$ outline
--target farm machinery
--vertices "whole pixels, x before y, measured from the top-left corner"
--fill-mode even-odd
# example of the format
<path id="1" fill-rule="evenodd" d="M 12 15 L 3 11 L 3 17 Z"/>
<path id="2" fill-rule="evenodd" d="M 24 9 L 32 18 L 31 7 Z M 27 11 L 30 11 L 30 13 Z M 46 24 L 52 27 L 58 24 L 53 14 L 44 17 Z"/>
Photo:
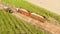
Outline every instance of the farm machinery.
<path id="1" fill-rule="evenodd" d="M 26 15 L 33 18 L 42 22 L 45 22 L 45 17 L 43 17 L 35 13 L 32 13 L 27 10 L 21 8 L 20 10 L 20 8 L 16 8 L 17 12 L 18 12 L 22 14 Z"/>
<path id="2" fill-rule="evenodd" d="M 7 12 L 9 12 L 9 13 L 18 12 L 18 13 L 24 14 L 24 15 L 34 18 L 34 19 L 39 20 L 39 21 L 44 23 L 45 22 L 45 18 L 35 13 L 32 13 L 27 10 L 21 8 L 14 8 L 14 10 L 11 9 L 10 7 L 6 7 L 7 6 L 3 7 L 4 10 L 6 10 Z M 14 11 L 14 10 L 16 10 Z"/>

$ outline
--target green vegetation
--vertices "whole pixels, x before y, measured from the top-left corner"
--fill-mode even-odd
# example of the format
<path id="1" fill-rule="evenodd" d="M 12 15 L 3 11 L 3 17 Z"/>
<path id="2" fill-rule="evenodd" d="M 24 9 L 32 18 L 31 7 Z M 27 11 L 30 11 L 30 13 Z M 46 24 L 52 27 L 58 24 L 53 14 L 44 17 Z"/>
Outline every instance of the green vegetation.
<path id="1" fill-rule="evenodd" d="M 43 30 L 32 25 L 27 23 L 27 22 L 24 21 L 19 19 L 14 16 L 13 16 L 8 12 L 4 12 L 4 10 L 0 10 L 0 34 L 48 34 L 48 32 L 46 32 Z"/>
<path id="2" fill-rule="evenodd" d="M 9 15 L 11 14 L 7 12 L 7 13 L 1 10 L 0 11 L 0 34 L 48 34 L 48 32 L 43 31 L 43 30 L 36 27 L 32 25 L 27 23 L 27 22 L 24 21 L 15 17 L 16 16 Z M 31 12 L 34 12 L 38 14 L 46 17 L 47 20 L 49 18 L 47 17 L 52 17 L 56 19 L 58 21 L 60 21 L 60 15 L 58 15 L 49 11 L 45 9 L 34 5 L 30 3 L 25 1 L 26 0 L 2 0 L 2 2 L 9 4 L 13 6 L 15 6 L 19 8 L 23 8 Z"/>
<path id="3" fill-rule="evenodd" d="M 46 17 L 47 20 L 49 18 L 47 17 L 52 17 L 56 19 L 56 20 L 60 22 L 60 15 L 58 15 L 49 11 L 45 9 L 32 4 L 24 0 L 1 0 L 4 2 L 11 5 L 15 6 L 19 8 L 23 8 L 26 9 L 31 12 L 34 12 L 38 14 Z"/>

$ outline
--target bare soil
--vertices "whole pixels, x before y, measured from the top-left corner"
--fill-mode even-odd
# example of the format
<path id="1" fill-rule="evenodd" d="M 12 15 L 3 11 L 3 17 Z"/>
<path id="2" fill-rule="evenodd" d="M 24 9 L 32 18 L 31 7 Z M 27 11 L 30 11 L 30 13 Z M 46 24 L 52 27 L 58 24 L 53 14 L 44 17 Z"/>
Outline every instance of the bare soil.
<path id="1" fill-rule="evenodd" d="M 16 17 L 24 20 L 31 24 L 36 26 L 40 28 L 44 28 L 43 29 L 48 31 L 54 34 L 60 34 L 60 27 L 53 24 L 47 22 L 47 21 L 44 23 L 41 22 L 32 18 L 22 14 L 18 13 L 13 13 L 12 15 L 16 16 Z"/>
<path id="2" fill-rule="evenodd" d="M 44 8 L 51 11 L 56 13 L 60 15 L 60 0 L 25 0 L 36 5 Z"/>
<path id="3" fill-rule="evenodd" d="M 53 24 L 52 24 L 54 21 L 50 23 L 47 21 L 44 22 L 46 23 L 43 23 L 30 17 L 19 13 L 17 12 L 12 13 L 13 16 L 17 16 L 16 17 L 24 20 L 31 24 L 36 26 L 40 28 L 44 28 L 43 29 L 48 31 L 54 34 L 60 34 L 60 27 Z M 14 8 L 10 8 L 14 11 L 16 10 Z M 1 6 L 0 5 L 0 7 L 1 7 Z M 2 8 L 3 8 L 3 7 L 2 6 Z"/>

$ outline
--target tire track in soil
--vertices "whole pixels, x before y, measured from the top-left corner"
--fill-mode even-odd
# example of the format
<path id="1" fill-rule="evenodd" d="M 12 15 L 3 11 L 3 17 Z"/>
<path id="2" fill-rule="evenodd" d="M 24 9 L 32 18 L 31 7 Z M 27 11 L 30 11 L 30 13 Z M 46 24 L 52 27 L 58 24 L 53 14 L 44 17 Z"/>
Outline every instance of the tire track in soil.
<path id="1" fill-rule="evenodd" d="M 57 26 L 49 23 L 47 21 L 44 23 L 42 23 L 39 21 L 27 16 L 19 13 L 13 13 L 12 15 L 16 16 L 16 17 L 24 20 L 31 24 L 36 26 L 40 28 L 44 28 L 43 29 L 48 31 L 54 34 L 60 34 L 60 27 Z"/>
<path id="2" fill-rule="evenodd" d="M 16 16 L 18 18 L 22 19 L 28 22 L 29 23 L 36 26 L 40 28 L 43 28 L 44 30 L 46 30 L 54 34 L 60 34 L 60 27 L 57 26 L 47 22 L 47 21 L 45 23 L 41 23 L 41 22 L 30 17 L 27 16 L 16 12 L 12 13 L 13 16 Z M 13 11 L 16 11 L 15 8 L 12 8 L 10 7 Z M 1 5 L 1 4 L 0 4 Z M 4 6 L 4 5 L 3 6 Z M 1 6 L 0 6 L 1 7 Z M 2 8 L 3 8 L 3 7 Z"/>

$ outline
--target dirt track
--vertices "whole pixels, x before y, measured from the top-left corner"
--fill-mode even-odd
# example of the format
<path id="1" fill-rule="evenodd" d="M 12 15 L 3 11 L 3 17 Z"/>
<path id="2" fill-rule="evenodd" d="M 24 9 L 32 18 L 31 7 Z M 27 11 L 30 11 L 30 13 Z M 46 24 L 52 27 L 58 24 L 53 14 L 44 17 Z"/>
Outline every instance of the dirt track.
<path id="1" fill-rule="evenodd" d="M 57 26 L 49 23 L 46 21 L 45 23 L 41 23 L 41 22 L 34 19 L 25 15 L 15 12 L 13 13 L 12 14 L 12 15 L 17 17 L 18 18 L 22 19 L 33 25 L 38 26 L 36 27 L 42 28 L 54 34 L 60 34 L 60 27 Z M 12 7 L 11 9 L 14 11 L 15 11 Z M 1 4 L 0 3 L 0 5 L 1 5 Z"/>
<path id="2" fill-rule="evenodd" d="M 18 13 L 13 13 L 12 15 L 16 16 L 17 17 L 26 21 L 29 23 L 34 25 L 40 28 L 42 28 L 54 34 L 60 34 L 60 27 L 54 25 L 47 22 L 43 23 L 40 22 L 32 18 L 22 14 Z"/>
<path id="3" fill-rule="evenodd" d="M 60 15 L 60 0 L 25 0 L 36 5 L 44 8 L 56 13 Z"/>

